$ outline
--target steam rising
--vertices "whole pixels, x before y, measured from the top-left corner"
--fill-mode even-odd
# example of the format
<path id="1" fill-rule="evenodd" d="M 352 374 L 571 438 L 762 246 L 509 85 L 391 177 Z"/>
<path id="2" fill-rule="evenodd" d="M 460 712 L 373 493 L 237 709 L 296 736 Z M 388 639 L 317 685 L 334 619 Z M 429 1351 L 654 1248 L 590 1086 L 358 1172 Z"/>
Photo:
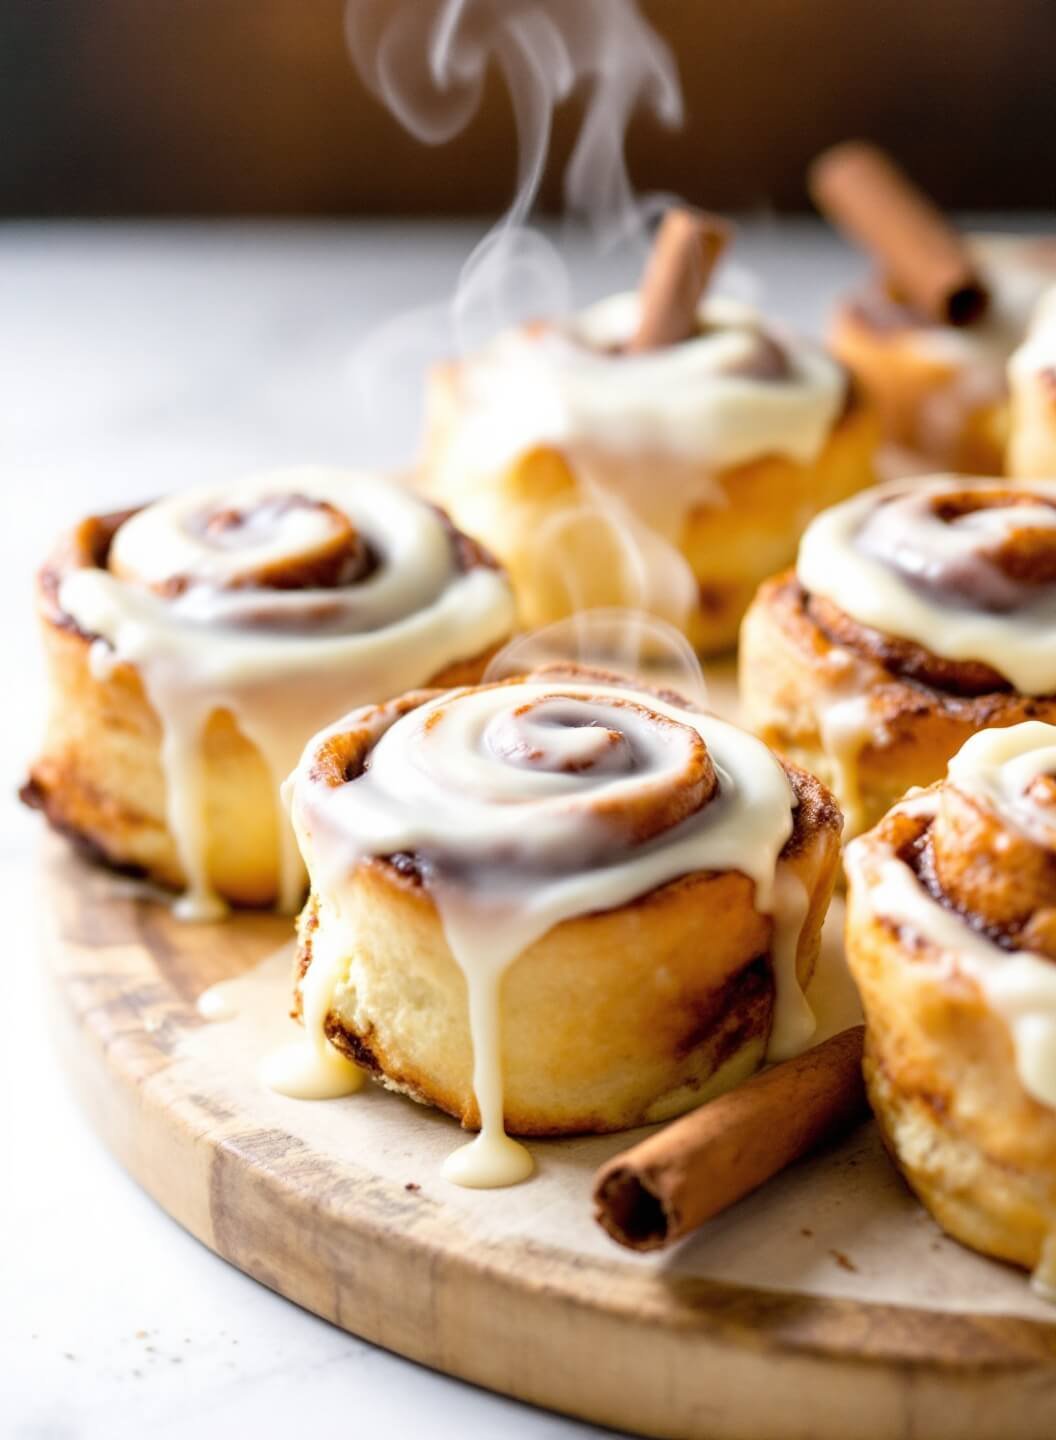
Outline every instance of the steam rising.
<path id="1" fill-rule="evenodd" d="M 565 208 L 604 247 L 627 246 L 637 273 L 645 253 L 649 217 L 667 204 L 667 196 L 636 196 L 627 171 L 623 147 L 630 118 L 641 108 L 671 128 L 683 123 L 682 97 L 674 57 L 629 0 L 346 0 L 346 34 L 352 58 L 363 81 L 410 133 L 426 144 L 441 145 L 459 133 L 479 108 L 489 67 L 498 66 L 511 97 L 518 142 L 515 191 L 509 210 L 468 256 L 451 303 L 399 316 L 363 341 L 351 363 L 366 426 L 406 436 L 417 432 L 425 373 L 438 356 L 473 352 L 501 329 L 574 308 L 567 268 L 549 239 L 527 226 L 547 164 L 556 106 L 582 92 L 585 112 L 564 177 Z M 526 660 L 525 641 L 514 642 L 514 668 L 557 658 L 597 662 L 629 672 L 656 663 L 690 699 L 703 697 L 702 672 L 681 633 L 641 612 L 646 608 L 680 624 L 695 603 L 696 583 L 681 553 L 631 512 L 605 485 L 584 472 L 578 477 L 591 503 L 556 516 L 537 537 L 539 551 L 558 573 L 549 578 L 576 611 L 588 611 L 542 632 Z M 613 594 L 612 576 L 620 577 L 619 592 L 633 610 L 593 609 Z M 609 577 L 601 593 L 591 593 L 599 577 Z"/>
<path id="2" fill-rule="evenodd" d="M 638 213 L 624 158 L 624 137 L 633 112 L 642 105 L 671 128 L 683 123 L 682 97 L 675 64 L 669 49 L 641 17 L 633 0 L 406 0 L 394 9 L 389 0 L 348 0 L 346 28 L 351 55 L 364 82 L 419 141 L 435 145 L 450 140 L 469 122 L 479 105 L 489 64 L 499 65 L 511 96 L 518 135 L 517 192 L 504 224 L 522 224 L 530 213 L 545 169 L 555 109 L 582 85 L 589 88 L 585 116 L 564 178 L 567 210 L 592 225 L 634 222 Z"/>
<path id="3" fill-rule="evenodd" d="M 550 664 L 573 663 L 593 665 L 630 677 L 643 676 L 649 684 L 667 686 L 700 707 L 707 704 L 707 686 L 697 655 L 682 632 L 663 621 L 642 611 L 611 607 L 584 611 L 537 631 L 515 638 L 492 659 L 483 678 L 487 682 L 519 676 L 533 669 Z"/>
<path id="4" fill-rule="evenodd" d="M 587 225 L 602 245 L 635 245 L 634 268 L 641 267 L 649 216 L 665 204 L 661 196 L 636 197 L 624 161 L 624 140 L 631 116 L 640 106 L 671 127 L 683 121 L 681 90 L 672 53 L 639 14 L 634 0 L 399 0 L 347 0 L 345 24 L 349 50 L 362 80 L 413 136 L 432 146 L 449 141 L 468 123 L 479 106 L 489 65 L 499 67 L 511 95 L 518 141 L 515 195 L 506 214 L 475 248 L 464 265 L 452 301 L 401 315 L 371 334 L 357 347 L 349 368 L 360 399 L 363 427 L 389 462 L 390 436 L 415 434 L 421 426 L 420 396 L 429 365 L 442 355 L 470 353 L 506 326 L 573 308 L 566 265 L 547 237 L 526 225 L 538 192 L 550 148 L 554 109 L 575 92 L 585 92 L 585 115 L 563 180 L 568 215 Z"/>

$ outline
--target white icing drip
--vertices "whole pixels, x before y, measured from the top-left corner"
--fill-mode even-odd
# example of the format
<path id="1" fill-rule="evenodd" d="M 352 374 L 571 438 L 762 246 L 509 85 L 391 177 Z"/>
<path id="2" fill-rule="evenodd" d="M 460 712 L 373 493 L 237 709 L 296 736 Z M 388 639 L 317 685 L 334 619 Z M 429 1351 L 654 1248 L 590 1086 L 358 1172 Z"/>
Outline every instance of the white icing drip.
<path id="1" fill-rule="evenodd" d="M 312 960 L 300 983 L 303 1027 L 300 1037 L 263 1059 L 259 1072 L 262 1082 L 271 1089 L 295 1099 L 322 1100 L 342 1097 L 360 1090 L 365 1080 L 364 1073 L 336 1049 L 325 1034 L 325 1018 L 333 1008 L 338 990 L 347 976 L 348 958 L 339 942 L 339 932 L 320 907 L 319 925 L 312 931 Z"/>
<path id="2" fill-rule="evenodd" d="M 474 1058 L 474 1089 L 481 1116 L 481 1136 L 455 1156 L 445 1173 L 459 1184 L 505 1185 L 523 1177 L 531 1161 L 504 1133 L 499 1000 L 502 976 L 515 958 L 562 920 L 619 906 L 679 876 L 698 871 L 740 871 L 754 882 L 756 908 L 774 917 L 775 1041 L 784 1054 L 807 1039 L 808 1023 L 794 963 L 806 907 L 803 887 L 779 870 L 778 857 L 792 830 L 793 791 L 779 763 L 761 742 L 712 716 L 689 712 L 669 702 L 609 685 L 555 679 L 453 692 L 393 722 L 371 748 L 369 767 L 353 782 L 330 787 L 313 774 L 314 755 L 329 738 L 360 728 L 364 717 L 351 715 L 309 743 L 292 786 L 292 816 L 316 894 L 325 898 L 346 957 L 356 938 L 340 925 L 340 895 L 362 858 L 412 852 L 419 856 L 453 956 L 466 977 Z M 598 812 L 599 805 L 632 806 L 677 773 L 702 739 L 715 769 L 719 788 L 699 814 L 631 849 Z M 676 723 L 647 722 L 642 709 Z M 522 712 L 525 706 L 538 707 L 527 721 Z"/>
<path id="3" fill-rule="evenodd" d="M 1007 1024 L 1013 1043 L 1017 1072 L 1025 1090 L 1042 1103 L 1056 1109 L 1056 963 L 1031 952 L 1004 951 L 926 893 L 910 866 L 889 851 L 876 870 L 862 840 L 849 845 L 845 858 L 850 882 L 875 916 L 905 926 L 937 951 L 940 957 L 976 983 L 990 1006 Z M 913 814 L 935 813 L 938 801 L 933 791 L 913 799 Z"/>
<path id="4" fill-rule="evenodd" d="M 790 368 L 789 376 L 776 379 L 729 372 L 752 361 L 762 324 L 756 311 L 724 298 L 709 298 L 700 309 L 701 324 L 712 328 L 681 344 L 635 355 L 605 353 L 629 340 L 637 324 L 638 295 L 630 293 L 613 295 L 563 324 L 506 331 L 477 355 L 462 361 L 460 410 L 448 469 L 490 473 L 538 444 L 558 445 L 574 456 L 579 449 L 604 455 L 657 455 L 698 462 L 704 470 L 719 470 L 770 454 L 810 464 L 824 447 L 845 398 L 845 380 L 842 370 L 819 346 L 782 334 L 779 343 Z M 688 495 L 685 506 L 708 502 L 707 489 L 702 497 Z"/>
<path id="5" fill-rule="evenodd" d="M 222 489 L 195 489 L 150 506 L 120 527 L 112 547 L 116 565 L 152 584 L 187 575 L 193 582 L 172 600 L 100 569 L 77 569 L 62 580 L 58 602 L 85 632 L 102 637 L 91 653 L 101 674 L 118 662 L 134 663 L 163 728 L 162 754 L 169 824 L 188 883 L 179 913 L 194 919 L 214 918 L 225 909 L 210 881 L 200 772 L 202 731 L 212 713 L 227 710 L 260 753 L 275 784 L 280 840 L 280 908 L 291 912 L 303 895 L 304 871 L 278 797 L 278 785 L 295 766 L 307 737 L 347 708 L 422 685 L 448 665 L 482 653 L 510 633 L 514 606 L 505 578 L 484 566 L 461 573 L 454 566 L 450 533 L 432 508 L 395 484 L 364 474 L 307 468 L 266 475 Z M 278 525 L 243 535 L 239 544 L 205 541 L 189 523 L 194 516 L 212 509 L 254 505 L 286 494 L 329 503 L 348 517 L 375 550 L 379 562 L 373 572 L 345 589 L 215 589 L 248 566 L 280 561 L 324 540 L 330 528 L 318 510 L 291 508 Z M 312 627 L 315 608 L 337 609 L 338 630 Z M 278 626 L 241 622 L 260 605 Z"/>
<path id="6" fill-rule="evenodd" d="M 873 717 L 871 695 L 864 694 L 833 700 L 820 706 L 818 714 L 819 731 L 823 748 L 830 762 L 832 787 L 845 819 L 845 833 L 852 836 L 863 828 L 865 817 L 862 803 L 859 764 L 861 753 L 876 733 L 876 723 Z"/>
<path id="7" fill-rule="evenodd" d="M 926 588 L 950 562 L 971 565 L 981 548 L 992 548 L 1013 531 L 1026 526 L 1056 528 L 1056 511 L 1046 504 L 977 510 L 948 522 L 939 519 L 932 511 L 932 500 L 947 494 L 1001 488 L 1001 480 L 946 477 L 882 485 L 831 508 L 812 521 L 801 541 L 796 573 L 807 592 L 827 598 L 862 625 L 916 642 L 938 656 L 951 660 L 985 662 L 1024 694 L 1043 695 L 1056 692 L 1056 587 L 1039 587 L 1036 601 L 1003 611 L 971 608 L 966 594 L 957 599 L 928 593 Z M 1017 482 L 1016 489 L 1056 503 L 1056 480 Z M 1011 586 L 994 567 L 982 566 L 996 590 Z"/>
<path id="8" fill-rule="evenodd" d="M 1040 301 L 1026 340 L 1012 356 L 1007 369 L 1012 401 L 1012 415 L 1008 454 L 1008 471 L 1015 476 L 1056 476 L 1056 285 Z"/>
<path id="9" fill-rule="evenodd" d="M 798 980 L 797 965 L 801 934 L 809 909 L 809 895 L 802 881 L 789 869 L 778 866 L 772 909 L 774 929 L 771 944 L 771 957 L 775 992 L 773 1016 L 766 1057 L 768 1061 L 778 1062 L 802 1053 L 811 1042 L 817 1028 L 817 1019 Z"/>
<path id="10" fill-rule="evenodd" d="M 203 1019 L 211 1021 L 226 1021 L 234 1018 L 238 1012 L 235 996 L 236 992 L 232 981 L 221 981 L 209 986 L 198 995 L 195 1008 Z"/>

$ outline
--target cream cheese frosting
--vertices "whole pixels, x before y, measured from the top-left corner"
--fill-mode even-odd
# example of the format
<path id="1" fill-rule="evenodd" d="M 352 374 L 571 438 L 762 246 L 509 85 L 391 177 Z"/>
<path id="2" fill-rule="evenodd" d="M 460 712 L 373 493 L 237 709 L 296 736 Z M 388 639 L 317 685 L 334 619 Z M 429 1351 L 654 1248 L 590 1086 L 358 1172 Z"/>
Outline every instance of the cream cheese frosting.
<path id="1" fill-rule="evenodd" d="M 291 783 L 291 814 L 322 917 L 341 937 L 312 956 L 305 982 L 314 995 L 335 994 L 348 971 L 357 936 L 341 919 L 355 910 L 343 897 L 358 865 L 367 858 L 413 853 L 437 908 L 451 953 L 466 977 L 474 1063 L 473 1086 L 481 1117 L 480 1136 L 449 1159 L 445 1174 L 457 1183 L 476 1187 L 512 1183 L 528 1174 L 531 1158 L 504 1132 L 500 992 L 502 975 L 517 956 L 563 920 L 620 906 L 680 876 L 699 871 L 740 871 L 754 883 L 756 909 L 774 918 L 771 958 L 776 990 L 769 1056 L 776 1059 L 805 1048 L 815 1022 L 798 982 L 795 956 L 807 906 L 802 884 L 778 862 L 793 827 L 794 793 L 782 766 L 761 741 L 712 716 L 611 683 L 531 679 L 453 692 L 403 714 L 373 710 L 348 716 L 309 743 Z M 699 764 L 703 746 L 714 770 L 717 788 L 700 809 L 641 843 L 618 824 L 620 814 L 639 814 L 656 793 Z M 315 758 L 328 739 L 367 727 L 372 737 L 368 765 L 353 779 L 334 786 L 321 779 Z M 314 1000 L 316 1018 L 331 1008 Z"/>
<path id="2" fill-rule="evenodd" d="M 296 765 L 306 738 L 346 708 L 421 685 L 450 664 L 482 654 L 509 634 L 514 618 L 512 595 L 502 573 L 485 565 L 459 566 L 450 529 L 436 510 L 406 490 L 376 475 L 316 467 L 273 472 L 226 486 L 193 488 L 147 507 L 121 525 L 111 547 L 112 570 L 78 568 L 62 578 L 58 604 L 86 634 L 96 637 L 91 662 L 101 676 L 122 663 L 134 664 L 161 723 L 169 824 L 188 883 L 178 909 L 189 918 L 213 918 L 225 909 L 209 881 L 201 734 L 212 713 L 227 710 L 264 759 L 276 787 Z M 365 543 L 347 584 L 266 588 L 245 579 L 323 547 L 343 522 Z M 292 911 L 303 894 L 304 871 L 284 814 L 279 905 Z"/>
<path id="3" fill-rule="evenodd" d="M 1056 544 L 1056 479 L 1019 482 L 946 476 L 923 481 L 897 481 L 860 494 L 820 515 L 808 527 L 801 542 L 796 573 L 806 592 L 827 598 L 860 624 L 915 642 L 945 660 L 984 662 L 1025 695 L 1056 694 L 1056 585 L 1029 586 L 1013 580 L 985 556 L 1019 530 L 1051 531 Z M 1037 497 L 1037 504 L 990 505 L 945 518 L 937 512 L 946 496 L 1006 490 Z"/>
<path id="4" fill-rule="evenodd" d="M 571 452 L 661 455 L 689 460 L 716 471 L 771 454 L 810 464 L 820 453 L 843 406 L 847 387 L 843 369 L 816 344 L 786 335 L 771 338 L 756 310 L 724 297 L 707 297 L 699 309 L 700 334 L 679 344 L 639 354 L 617 353 L 634 333 L 638 319 L 639 295 L 632 292 L 613 295 L 568 319 L 507 331 L 460 365 L 461 410 L 448 463 L 453 469 L 492 470 L 535 446 L 547 443 Z M 773 371 L 774 345 L 782 357 L 782 371 Z"/>

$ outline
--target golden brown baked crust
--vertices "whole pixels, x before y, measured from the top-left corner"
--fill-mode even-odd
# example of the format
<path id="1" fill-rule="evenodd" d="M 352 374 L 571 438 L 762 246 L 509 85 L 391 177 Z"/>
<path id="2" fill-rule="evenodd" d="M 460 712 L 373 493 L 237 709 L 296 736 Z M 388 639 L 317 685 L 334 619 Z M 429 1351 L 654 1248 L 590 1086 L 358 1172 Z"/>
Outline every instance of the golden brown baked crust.
<path id="1" fill-rule="evenodd" d="M 115 532 L 135 511 L 88 517 L 62 538 L 38 575 L 37 601 L 49 683 L 49 712 L 41 750 L 20 793 L 25 803 L 43 812 L 50 824 L 88 856 L 122 872 L 144 877 L 169 890 L 183 890 L 186 880 L 166 818 L 166 788 L 161 759 L 162 727 L 135 665 L 121 662 L 104 674 L 93 668 L 90 654 L 97 637 L 83 632 L 58 601 L 62 577 L 83 566 L 106 568 Z M 276 902 L 279 880 L 280 824 L 273 780 L 256 746 L 242 733 L 232 712 L 221 707 L 211 712 L 202 732 L 208 870 L 213 887 L 226 901 L 243 906 L 268 906 Z M 443 688 L 478 681 L 498 646 L 444 668 L 428 682 Z M 493 563 L 474 543 L 449 527 L 461 568 Z"/>
<path id="2" fill-rule="evenodd" d="M 862 626 L 829 602 L 807 594 L 791 569 L 762 585 L 742 626 L 739 673 L 745 720 L 771 746 L 820 776 L 841 797 L 851 834 L 872 826 L 909 787 L 930 784 L 945 773 L 946 764 L 970 735 L 983 728 L 1006 727 L 1028 719 L 1056 721 L 1056 697 L 1023 697 L 984 664 L 947 661 L 916 645 Z M 861 701 L 857 736 L 842 732 L 848 753 L 841 759 L 838 740 L 825 730 L 840 703 Z"/>
<path id="3" fill-rule="evenodd" d="M 504 974 L 501 995 L 506 1128 L 522 1136 L 606 1132 L 675 1116 L 744 1078 L 762 1062 L 771 1025 L 774 992 L 769 955 L 773 922 L 755 909 L 753 883 L 740 873 L 686 875 L 619 907 L 563 921 L 521 954 Z M 422 881 L 415 856 L 402 855 L 361 863 L 342 895 L 342 916 L 357 936 L 348 976 L 326 1021 L 326 1032 L 335 1045 L 387 1086 L 445 1110 L 471 1129 L 480 1123 L 472 1086 L 472 1049 L 463 976 L 449 949 L 434 901 Z M 785 766 L 799 801 L 782 861 L 805 885 L 810 905 L 798 944 L 797 974 L 804 985 L 813 971 L 838 862 L 841 817 L 831 797 L 814 777 Z M 314 897 L 301 916 L 299 972 L 310 964 L 319 915 Z"/>
<path id="4" fill-rule="evenodd" d="M 1009 403 L 1004 387 L 982 386 L 960 367 L 922 343 L 922 321 L 907 309 L 877 292 L 866 299 L 850 299 L 836 309 L 827 340 L 835 355 L 848 367 L 877 409 L 886 438 L 933 461 L 936 467 L 974 475 L 1001 475 L 1010 422 Z"/>
<path id="5" fill-rule="evenodd" d="M 431 381 L 430 420 L 424 469 L 427 488 L 462 526 L 478 537 L 502 561 L 514 584 L 521 622 L 527 630 L 547 625 L 580 609 L 639 603 L 636 595 L 629 598 L 625 544 L 607 525 L 599 524 L 569 462 L 557 446 L 538 446 L 522 454 L 503 471 L 474 481 L 462 474 L 452 484 L 444 473 L 444 456 L 461 407 L 458 367 L 451 365 L 435 371 Z M 678 545 L 697 582 L 697 597 L 685 628 L 690 641 L 701 654 L 718 653 L 735 645 L 739 623 L 759 583 L 792 560 L 799 535 L 812 516 L 874 482 L 873 458 L 879 435 L 875 412 L 851 386 L 846 407 L 817 459 L 809 465 L 772 455 L 705 476 L 710 486 L 721 489 L 723 503 L 697 507 L 686 515 Z M 703 467 L 668 457 L 643 455 L 625 463 L 638 476 L 664 473 L 664 484 L 689 492 L 699 488 Z M 620 461 L 606 453 L 589 462 L 600 476 L 619 469 Z M 536 541 L 547 535 L 545 551 Z"/>
<path id="6" fill-rule="evenodd" d="M 1038 1266 L 1056 1229 L 1056 1112 L 1027 1092 L 1018 1074 L 1009 1026 L 988 1001 L 976 977 L 949 951 L 886 912 L 880 886 L 886 863 L 894 856 L 910 867 L 923 891 L 1012 956 L 1020 949 L 1039 951 L 1038 936 L 1047 932 L 1054 898 L 1052 856 L 1035 855 L 1026 880 L 1020 870 L 1027 841 L 948 783 L 934 787 L 937 815 L 929 805 L 894 809 L 875 829 L 855 841 L 848 854 L 847 956 L 867 1017 L 865 1073 L 870 1098 L 889 1149 L 916 1193 L 948 1233 L 973 1248 L 1029 1268 Z M 1007 861 L 1000 844 L 984 852 L 974 848 L 985 836 L 992 845 L 999 834 L 1015 843 Z"/>

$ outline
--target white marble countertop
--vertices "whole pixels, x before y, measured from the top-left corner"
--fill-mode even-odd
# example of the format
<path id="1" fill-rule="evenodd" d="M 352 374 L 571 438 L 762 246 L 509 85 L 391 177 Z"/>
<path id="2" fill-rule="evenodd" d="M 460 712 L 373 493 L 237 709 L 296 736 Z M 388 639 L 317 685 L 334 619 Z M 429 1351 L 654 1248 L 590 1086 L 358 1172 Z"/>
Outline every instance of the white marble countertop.
<path id="1" fill-rule="evenodd" d="M 406 457 L 414 447 L 414 381 L 438 328 L 391 317 L 444 300 L 479 229 L 455 226 L 6 225 L 0 231 L 0 613 L 8 615 L 0 712 L 0 898 L 7 936 L 0 1078 L 5 1157 L 0 1207 L 0 1434 L 31 1440 L 160 1440 L 192 1434 L 202 1440 L 228 1433 L 283 1437 L 313 1420 L 363 1433 L 532 1438 L 600 1433 L 447 1379 L 358 1341 L 284 1301 L 232 1269 L 184 1233 L 129 1180 L 84 1125 L 50 1050 L 48 1007 L 35 970 L 33 856 L 40 822 L 12 802 L 41 717 L 40 671 L 30 613 L 31 574 L 56 530 L 80 514 L 255 467 L 304 461 L 351 463 Z M 828 299 L 861 264 L 812 223 L 783 226 L 761 221 L 744 226 L 737 253 L 741 289 L 760 280 L 767 303 L 795 326 L 817 331 Z M 578 299 L 633 281 L 627 257 L 596 261 L 580 244 L 571 257 Z M 357 377 L 373 387 L 366 407 L 357 396 Z"/>

